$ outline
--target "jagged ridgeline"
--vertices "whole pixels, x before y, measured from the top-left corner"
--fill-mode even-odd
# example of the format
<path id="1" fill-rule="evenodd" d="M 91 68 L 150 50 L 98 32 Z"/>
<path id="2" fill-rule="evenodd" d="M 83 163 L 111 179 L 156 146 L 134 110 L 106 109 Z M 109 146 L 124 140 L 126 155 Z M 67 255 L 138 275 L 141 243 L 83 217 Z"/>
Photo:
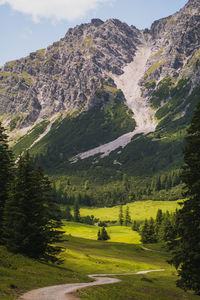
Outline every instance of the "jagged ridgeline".
<path id="1" fill-rule="evenodd" d="M 137 197 L 151 194 L 152 181 L 161 176 L 169 178 L 173 172 L 177 173 L 183 161 L 182 152 L 186 130 L 196 105 L 200 100 L 200 0 L 190 0 L 180 11 L 171 16 L 154 22 L 150 29 L 140 30 L 112 18 L 104 22 L 95 18 L 88 24 L 84 24 L 68 30 L 64 38 L 45 49 L 39 50 L 22 59 L 6 63 L 0 70 L 0 120 L 8 130 L 11 145 L 16 157 L 27 149 L 52 177 L 61 182 L 65 182 L 66 176 L 71 176 L 73 189 L 79 191 L 88 182 L 86 191 L 94 189 L 108 194 L 112 187 L 118 195 L 125 190 L 126 196 L 122 196 L 119 201 L 132 200 Z M 128 175 L 129 180 L 124 183 L 124 174 Z"/>

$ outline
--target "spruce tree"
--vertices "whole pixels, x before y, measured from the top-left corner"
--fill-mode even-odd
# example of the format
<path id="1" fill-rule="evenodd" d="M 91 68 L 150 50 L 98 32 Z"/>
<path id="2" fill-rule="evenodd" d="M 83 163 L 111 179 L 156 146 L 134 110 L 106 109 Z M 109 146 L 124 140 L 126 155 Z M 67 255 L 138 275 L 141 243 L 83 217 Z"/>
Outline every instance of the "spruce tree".
<path id="1" fill-rule="evenodd" d="M 109 240 L 110 238 L 110 237 L 107 232 L 105 228 L 106 227 L 103 227 L 101 233 L 102 240 Z"/>
<path id="2" fill-rule="evenodd" d="M 145 219 L 145 221 L 142 227 L 140 232 L 141 238 L 141 242 L 144 243 L 144 244 L 149 242 L 149 224 L 147 219 Z"/>
<path id="3" fill-rule="evenodd" d="M 155 222 L 155 233 L 157 240 L 158 238 L 158 234 L 161 224 L 163 220 L 163 214 L 161 209 L 158 209 Z"/>
<path id="4" fill-rule="evenodd" d="M 119 223 L 122 227 L 124 221 L 123 212 L 123 208 L 124 207 L 120 206 L 119 211 Z"/>
<path id="5" fill-rule="evenodd" d="M 53 245 L 60 240 L 62 233 L 59 229 L 61 226 L 60 218 L 55 200 L 52 196 L 52 191 L 50 183 L 48 179 L 40 168 L 35 169 L 28 154 L 26 154 L 24 158 L 20 158 L 18 163 L 12 191 L 9 198 L 5 204 L 3 233 L 5 245 L 9 251 L 22 254 L 34 258 L 38 258 L 53 261 L 57 260 L 56 256 L 62 249 Z"/>
<path id="6" fill-rule="evenodd" d="M 155 223 L 153 218 L 150 218 L 149 222 L 148 235 L 148 242 L 150 243 L 154 243 L 156 242 L 155 229 Z"/>
<path id="7" fill-rule="evenodd" d="M 131 224 L 131 219 L 129 211 L 129 207 L 127 205 L 126 209 L 125 218 L 125 226 L 127 226 Z"/>
<path id="8" fill-rule="evenodd" d="M 0 244 L 2 244 L 2 236 L 3 220 L 3 216 L 5 204 L 6 200 L 7 201 L 11 183 L 12 181 L 14 169 L 13 168 L 12 155 L 9 149 L 8 148 L 7 136 L 4 129 L 1 125 L 1 122 L 0 124 Z"/>
<path id="9" fill-rule="evenodd" d="M 78 199 L 75 199 L 74 206 L 73 205 L 74 215 L 74 221 L 76 222 L 80 222 L 80 214 L 79 203 Z"/>
<path id="10" fill-rule="evenodd" d="M 110 237 L 107 232 L 105 228 L 106 227 L 102 227 L 99 231 L 98 229 L 97 239 L 100 240 L 109 240 L 110 238 Z"/>
<path id="11" fill-rule="evenodd" d="M 200 244 L 199 240 L 200 236 L 200 103 L 199 103 L 192 119 L 186 139 L 187 144 L 184 150 L 184 165 L 182 169 L 181 179 L 185 184 L 185 196 L 189 199 L 184 202 L 182 209 L 179 212 L 179 221 L 178 234 L 179 238 L 171 242 L 174 247 L 173 256 L 171 262 L 178 270 L 179 278 L 177 285 L 185 290 L 194 290 L 196 294 L 200 295 L 200 282 L 199 278 L 200 270 Z"/>
<path id="12" fill-rule="evenodd" d="M 99 230 L 98 229 L 97 240 L 102 240 L 101 231 Z"/>

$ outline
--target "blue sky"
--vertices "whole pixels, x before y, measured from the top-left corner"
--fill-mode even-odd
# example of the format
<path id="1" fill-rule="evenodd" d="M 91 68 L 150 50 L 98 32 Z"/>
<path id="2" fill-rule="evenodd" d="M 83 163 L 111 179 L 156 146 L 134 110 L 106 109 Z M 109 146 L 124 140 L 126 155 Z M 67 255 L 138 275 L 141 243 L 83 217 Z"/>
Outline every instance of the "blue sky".
<path id="1" fill-rule="evenodd" d="M 150 27 L 153 21 L 171 14 L 183 7 L 187 2 L 187 0 L 99 0 L 0 0 L 0 34 L 1 38 L 0 67 L 7 61 L 23 57 L 38 49 L 44 48 L 63 37 L 69 28 L 81 23 L 90 22 L 91 18 L 100 18 L 103 20 L 110 18 L 117 18 L 129 24 L 141 29 Z"/>

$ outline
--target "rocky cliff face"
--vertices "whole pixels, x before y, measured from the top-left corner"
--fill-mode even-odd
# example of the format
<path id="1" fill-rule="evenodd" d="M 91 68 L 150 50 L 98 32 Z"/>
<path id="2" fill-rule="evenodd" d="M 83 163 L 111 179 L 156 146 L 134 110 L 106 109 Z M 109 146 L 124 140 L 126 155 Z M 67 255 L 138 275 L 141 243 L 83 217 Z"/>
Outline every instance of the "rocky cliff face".
<path id="1" fill-rule="evenodd" d="M 137 47 L 140 42 L 141 32 L 134 27 L 131 27 L 117 20 L 112 19 L 105 22 L 98 19 L 93 19 L 90 24 L 84 24 L 69 30 L 64 38 L 45 49 L 32 53 L 27 57 L 7 63 L 0 69 L 0 110 L 3 115 L 9 119 L 14 115 L 19 115 L 17 126 L 24 127 L 51 116 L 56 113 L 62 111 L 70 112 L 76 110 L 87 110 L 92 107 L 100 101 L 104 101 L 96 93 L 104 81 L 110 81 L 111 86 L 113 83 L 108 74 L 121 74 L 123 67 L 133 59 Z"/>
<path id="2" fill-rule="evenodd" d="M 171 16 L 154 22 L 151 27 L 149 33 L 152 37 L 153 41 L 153 46 L 156 51 L 157 48 L 157 51 L 151 59 L 150 64 L 157 63 L 159 66 L 155 71 L 151 73 L 149 77 L 152 79 L 158 79 L 168 75 L 175 77 L 186 75 L 193 76 L 192 72 L 185 74 L 185 69 L 188 65 L 191 60 L 199 49 L 200 45 L 200 0 L 190 0 L 183 9 Z"/>
<path id="3" fill-rule="evenodd" d="M 39 50 L 22 59 L 6 63 L 0 70 L 0 118 L 8 127 L 11 131 L 17 128 L 25 128 L 50 118 L 58 113 L 70 114 L 75 111 L 86 112 L 100 103 L 106 105 L 112 101 L 112 97 L 107 97 L 107 94 L 117 93 L 116 77 L 123 75 L 125 68 L 138 59 L 138 53 L 149 53 L 148 58 L 143 67 L 143 74 L 139 71 L 134 72 L 130 66 L 132 72 L 142 75 L 141 79 L 137 78 L 137 85 L 134 89 L 139 97 L 138 102 L 145 100 L 145 106 L 151 104 L 158 112 L 156 116 L 158 121 L 169 115 L 169 109 L 176 111 L 176 106 L 180 106 L 184 99 L 176 102 L 172 96 L 177 93 L 175 89 L 181 83 L 183 88 L 186 84 L 188 88 L 183 97 L 189 96 L 200 83 L 200 0 L 190 0 L 180 11 L 171 16 L 154 22 L 150 29 L 139 30 L 133 26 L 129 26 L 115 19 L 111 19 L 104 22 L 98 19 L 94 19 L 88 24 L 84 24 L 68 30 L 64 38 L 45 49 Z M 186 110 L 190 107 L 189 99 L 169 120 L 174 120 L 184 115 Z M 126 95 L 131 93 L 131 85 L 120 99 L 125 101 Z M 165 104 L 169 106 L 160 111 Z M 126 85 L 122 82 L 121 86 Z"/>

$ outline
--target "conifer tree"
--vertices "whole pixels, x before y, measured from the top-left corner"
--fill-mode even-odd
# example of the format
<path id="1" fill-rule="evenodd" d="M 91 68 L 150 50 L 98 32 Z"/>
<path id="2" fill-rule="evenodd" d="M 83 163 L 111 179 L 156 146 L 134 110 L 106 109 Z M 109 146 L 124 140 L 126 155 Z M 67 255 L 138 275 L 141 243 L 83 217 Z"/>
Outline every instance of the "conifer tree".
<path id="1" fill-rule="evenodd" d="M 100 240 L 109 240 L 110 238 L 110 237 L 107 232 L 105 228 L 106 227 L 102 227 L 102 229 L 98 231 L 97 239 Z"/>
<path id="2" fill-rule="evenodd" d="M 74 221 L 76 222 L 80 222 L 80 214 L 79 203 L 78 199 L 75 199 L 74 206 L 73 205 L 74 215 Z"/>
<path id="3" fill-rule="evenodd" d="M 132 228 L 133 231 L 138 231 L 139 227 L 136 220 L 134 220 Z"/>
<path id="4" fill-rule="evenodd" d="M 163 214 L 161 209 L 158 209 L 155 222 L 155 234 L 157 238 L 158 236 L 159 228 L 160 228 L 163 218 Z"/>
<path id="5" fill-rule="evenodd" d="M 98 240 L 102 240 L 101 232 L 102 231 L 98 230 L 97 238 Z"/>
<path id="6" fill-rule="evenodd" d="M 123 208 L 124 207 L 120 206 L 119 213 L 119 223 L 122 227 L 124 221 L 123 212 Z"/>
<path id="7" fill-rule="evenodd" d="M 152 218 L 150 218 L 148 232 L 148 242 L 151 243 L 155 243 L 156 241 L 155 232 L 155 228 L 154 219 Z"/>
<path id="8" fill-rule="evenodd" d="M 162 241 L 166 242 L 171 240 L 174 236 L 174 229 L 171 223 L 170 217 L 169 213 L 166 213 L 159 228 L 158 236 L 160 241 Z"/>
<path id="9" fill-rule="evenodd" d="M 60 240 L 62 233 L 59 229 L 61 225 L 61 223 L 57 207 L 55 200 L 52 196 L 52 192 L 50 183 L 48 179 L 40 168 L 34 169 L 29 154 L 26 154 L 24 158 L 20 158 L 17 167 L 16 173 L 10 198 L 6 201 L 4 213 L 4 220 L 3 233 L 5 245 L 9 251 L 22 254 L 34 258 L 42 258 L 48 261 L 56 261 L 57 259 L 56 255 L 62 250 L 58 247 L 53 245 Z"/>
<path id="10" fill-rule="evenodd" d="M 1 122 L 0 125 L 0 244 L 2 244 L 2 235 L 3 221 L 3 217 L 5 202 L 7 201 L 11 183 L 12 182 L 13 174 L 14 168 L 13 170 L 12 154 L 8 148 L 7 136 L 4 129 L 1 125 Z"/>
<path id="11" fill-rule="evenodd" d="M 125 218 L 125 226 L 127 226 L 131 224 L 131 219 L 129 211 L 129 207 L 127 205 L 126 209 Z"/>
<path id="12" fill-rule="evenodd" d="M 146 218 L 145 221 L 142 227 L 140 232 L 141 236 L 141 242 L 144 243 L 148 243 L 149 241 L 149 226 L 148 221 Z"/>
<path id="13" fill-rule="evenodd" d="M 184 150 L 184 164 L 182 171 L 181 179 L 185 184 L 185 195 L 188 199 L 184 203 L 182 208 L 179 213 L 179 223 L 178 234 L 179 238 L 171 242 L 174 246 L 173 256 L 171 262 L 178 270 L 179 278 L 177 285 L 185 290 L 194 290 L 196 294 L 200 295 L 200 282 L 199 278 L 200 270 L 200 244 L 199 240 L 200 234 L 200 103 L 199 103 L 192 119 L 186 139 L 187 144 Z"/>

